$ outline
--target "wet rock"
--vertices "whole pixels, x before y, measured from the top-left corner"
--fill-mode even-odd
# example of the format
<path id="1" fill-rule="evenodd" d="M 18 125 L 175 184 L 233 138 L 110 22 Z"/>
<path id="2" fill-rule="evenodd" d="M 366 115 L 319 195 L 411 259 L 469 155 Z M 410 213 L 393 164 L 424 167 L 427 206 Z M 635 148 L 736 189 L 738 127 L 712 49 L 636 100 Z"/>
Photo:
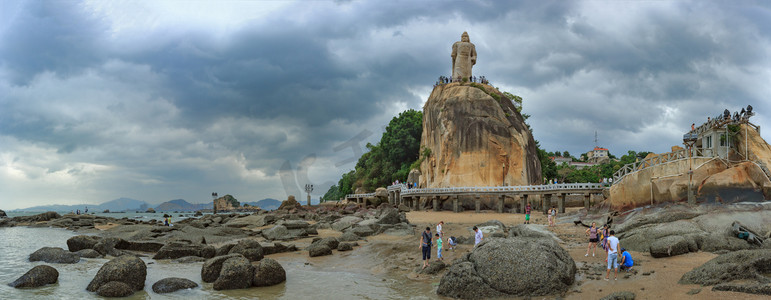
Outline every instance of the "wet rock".
<path id="1" fill-rule="evenodd" d="M 712 285 L 744 279 L 755 280 L 759 282 L 769 282 L 769 279 L 762 274 L 771 273 L 771 249 L 759 249 L 755 250 L 743 250 L 727 253 L 714 258 L 702 265 L 684 274 L 678 282 L 682 284 L 691 284 Z"/>
<path id="2" fill-rule="evenodd" d="M 334 237 L 328 237 L 326 238 L 322 238 L 314 241 L 311 246 L 315 245 L 313 244 L 318 244 L 325 245 L 329 248 L 331 249 L 335 249 L 338 247 L 339 243 L 338 239 Z"/>
<path id="3" fill-rule="evenodd" d="M 222 263 L 222 267 L 218 277 L 214 282 L 213 286 L 214 290 L 221 290 L 242 289 L 251 287 L 254 273 L 254 267 L 250 264 L 249 260 L 242 256 L 233 257 L 226 260 Z"/>
<path id="4" fill-rule="evenodd" d="M 771 295 L 771 283 L 759 284 L 748 284 L 726 283 L 716 285 L 711 289 L 714 291 L 727 291 L 747 293 L 752 294 L 767 295 Z"/>
<path id="5" fill-rule="evenodd" d="M 186 256 L 174 260 L 174 262 L 179 263 L 191 263 L 204 262 L 207 260 L 206 259 L 201 257 L 195 256 Z"/>
<path id="6" fill-rule="evenodd" d="M 494 238 L 486 240 L 476 246 L 470 254 L 458 260 L 442 278 L 437 291 L 439 295 L 458 298 L 474 298 L 495 297 L 504 295 L 513 296 L 538 296 L 564 292 L 573 284 L 576 270 L 575 263 L 568 253 L 552 239 L 520 237 L 513 238 Z M 542 266 L 551 266 L 546 269 Z"/>
<path id="7" fill-rule="evenodd" d="M 169 293 L 174 292 L 178 290 L 185 289 L 190 289 L 198 287 L 198 284 L 188 279 L 182 278 L 172 277 L 162 279 L 152 285 L 152 290 L 156 293 Z"/>
<path id="8" fill-rule="evenodd" d="M 80 261 L 80 257 L 77 253 L 73 253 L 57 247 L 44 247 L 32 253 L 29 257 L 29 262 L 41 261 L 49 263 L 57 263 L 68 264 L 77 263 Z"/>
<path id="9" fill-rule="evenodd" d="M 25 288 L 38 287 L 43 286 L 49 284 L 53 284 L 57 282 L 59 274 L 57 270 L 51 266 L 43 265 L 39 265 L 34 267 L 27 272 L 19 278 L 13 282 L 8 285 L 15 288 Z"/>
<path id="10" fill-rule="evenodd" d="M 315 243 L 313 244 L 307 248 L 309 253 L 309 256 L 312 257 L 323 256 L 332 254 L 332 251 L 330 247 L 325 244 L 319 243 Z"/>
<path id="11" fill-rule="evenodd" d="M 269 240 L 286 240 L 295 239 L 301 237 L 308 236 L 307 230 L 303 229 L 293 229 L 291 230 L 286 227 L 282 225 L 276 225 L 271 228 L 263 231 L 262 232 L 263 237 Z"/>
<path id="12" fill-rule="evenodd" d="M 209 283 L 215 282 L 219 275 L 221 271 L 223 263 L 227 260 L 231 258 L 240 257 L 244 257 L 240 254 L 234 254 L 230 255 L 219 256 L 209 259 L 203 264 L 201 272 L 202 281 Z"/>
<path id="13" fill-rule="evenodd" d="M 429 266 L 424 269 L 420 267 L 416 269 L 416 273 L 422 274 L 433 275 L 437 274 L 446 268 L 447 266 L 443 261 L 437 260 L 435 260 L 431 262 L 430 261 Z"/>
<path id="14" fill-rule="evenodd" d="M 277 242 L 273 243 L 265 243 L 261 244 L 263 251 L 263 255 L 268 255 L 278 253 L 288 252 L 295 251 L 297 250 L 296 246 L 289 244 L 291 245 L 287 245 Z"/>
<path id="15" fill-rule="evenodd" d="M 300 220 L 286 220 L 288 221 L 284 221 L 280 224 L 282 225 L 288 229 L 304 229 L 309 227 L 310 225 L 308 222 Z"/>
<path id="16" fill-rule="evenodd" d="M 370 236 L 375 234 L 375 232 L 371 227 L 367 226 L 357 226 L 347 231 L 351 232 L 361 237 L 365 237 Z"/>
<path id="17" fill-rule="evenodd" d="M 74 253 L 76 253 L 76 254 L 82 258 L 98 258 L 103 256 L 98 252 L 96 250 L 90 249 L 83 249 Z"/>
<path id="18" fill-rule="evenodd" d="M 115 281 L 110 281 L 100 286 L 96 291 L 99 296 L 106 297 L 126 297 L 131 295 L 135 292 L 129 285 L 123 282 Z"/>
<path id="19" fill-rule="evenodd" d="M 263 250 L 259 242 L 252 240 L 241 240 L 227 253 L 232 254 L 240 254 L 247 258 L 250 261 L 258 261 L 263 259 Z"/>
<path id="20" fill-rule="evenodd" d="M 259 262 L 255 269 L 253 278 L 252 285 L 256 287 L 269 286 L 275 285 L 286 281 L 286 273 L 284 269 L 276 260 L 269 258 L 265 258 Z"/>
<path id="21" fill-rule="evenodd" d="M 157 242 L 151 241 L 134 241 L 132 242 L 128 242 L 128 245 L 121 249 L 136 251 L 147 252 L 158 252 L 164 245 L 164 243 Z"/>
<path id="22" fill-rule="evenodd" d="M 696 242 L 692 238 L 680 236 L 667 236 L 654 241 L 650 246 L 650 253 L 652 257 L 657 258 L 673 256 L 699 251 Z"/>
<path id="23" fill-rule="evenodd" d="M 86 288 L 89 291 L 94 292 L 98 290 L 104 285 L 110 282 L 115 281 L 122 282 L 129 286 L 132 291 L 138 291 L 144 288 L 147 272 L 147 268 L 144 262 L 136 256 L 128 255 L 124 255 L 113 259 L 104 264 L 99 270 L 93 279 Z"/>
<path id="24" fill-rule="evenodd" d="M 221 247 L 216 249 L 215 256 L 220 256 L 227 255 L 230 251 L 235 245 L 236 244 L 226 244 Z"/>
<path id="25" fill-rule="evenodd" d="M 174 259 L 189 256 L 197 256 L 205 258 L 211 258 L 216 254 L 216 250 L 213 246 L 197 244 L 191 244 L 176 242 L 171 242 L 163 246 L 153 257 L 153 259 Z"/>
<path id="26" fill-rule="evenodd" d="M 98 241 L 98 243 L 94 245 L 93 249 L 103 255 L 108 255 L 116 257 L 123 255 L 123 252 L 116 249 L 124 249 L 128 247 L 129 243 L 123 239 L 111 237 L 112 238 L 104 238 Z"/>
<path id="27" fill-rule="evenodd" d="M 361 237 L 354 233 L 349 231 L 344 233 L 338 238 L 340 240 L 338 241 L 343 241 L 348 242 L 357 241 L 362 239 Z"/>
<path id="28" fill-rule="evenodd" d="M 600 299 L 603 300 L 634 300 L 635 298 L 635 293 L 628 291 L 623 291 L 619 292 L 615 292 L 608 295 Z"/>
<path id="29" fill-rule="evenodd" d="M 331 225 L 332 229 L 338 231 L 342 231 L 363 220 L 363 219 L 358 217 L 352 216 L 346 216 L 339 219 Z"/>
<path id="30" fill-rule="evenodd" d="M 341 244 L 340 242 L 337 248 L 338 251 L 349 251 L 353 250 L 354 243 L 346 242 L 342 242 Z"/>
<path id="31" fill-rule="evenodd" d="M 93 249 L 96 244 L 101 240 L 101 237 L 84 235 L 79 235 L 69 238 L 67 241 L 67 245 L 70 252 L 76 252 L 85 249 Z"/>

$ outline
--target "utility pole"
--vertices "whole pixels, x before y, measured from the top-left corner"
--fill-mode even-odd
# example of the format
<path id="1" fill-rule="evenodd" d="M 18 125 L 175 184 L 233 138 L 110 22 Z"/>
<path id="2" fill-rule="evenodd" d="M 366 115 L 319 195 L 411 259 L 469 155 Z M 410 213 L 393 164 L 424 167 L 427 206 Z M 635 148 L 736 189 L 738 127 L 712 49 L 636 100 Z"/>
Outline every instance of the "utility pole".
<path id="1" fill-rule="evenodd" d="M 313 190 L 313 185 L 311 184 L 306 184 L 305 186 L 305 190 L 307 194 L 307 205 L 310 206 L 311 206 L 311 198 L 310 194 Z"/>

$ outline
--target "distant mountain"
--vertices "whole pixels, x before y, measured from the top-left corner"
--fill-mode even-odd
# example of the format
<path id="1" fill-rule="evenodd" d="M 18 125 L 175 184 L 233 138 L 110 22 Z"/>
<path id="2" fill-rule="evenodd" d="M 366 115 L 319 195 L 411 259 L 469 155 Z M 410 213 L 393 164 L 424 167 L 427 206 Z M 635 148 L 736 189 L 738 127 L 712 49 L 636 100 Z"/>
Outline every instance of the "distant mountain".
<path id="1" fill-rule="evenodd" d="M 64 205 L 47 205 L 30 207 L 28 208 L 18 209 L 18 211 L 55 211 L 66 212 L 80 210 L 83 212 L 87 207 L 90 212 L 101 212 L 105 210 L 109 210 L 113 212 L 140 210 L 144 211 L 149 206 L 146 202 L 129 198 L 119 198 L 98 205 L 88 204 Z"/>
<path id="2" fill-rule="evenodd" d="M 195 211 L 205 209 L 211 209 L 213 204 L 209 203 L 196 204 L 190 203 L 183 199 L 176 199 L 169 201 L 165 202 L 155 207 L 155 211 Z"/>
<path id="3" fill-rule="evenodd" d="M 275 199 L 267 198 L 254 202 L 246 202 L 243 204 L 247 204 L 251 206 L 255 206 L 259 207 L 264 210 L 274 210 L 278 208 L 281 204 L 281 201 Z"/>

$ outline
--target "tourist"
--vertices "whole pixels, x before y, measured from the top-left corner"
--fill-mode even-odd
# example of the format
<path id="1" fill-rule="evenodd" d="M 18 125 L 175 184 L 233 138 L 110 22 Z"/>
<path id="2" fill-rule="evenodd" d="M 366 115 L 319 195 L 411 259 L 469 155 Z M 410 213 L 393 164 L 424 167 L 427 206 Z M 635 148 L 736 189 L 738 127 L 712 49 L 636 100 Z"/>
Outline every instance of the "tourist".
<path id="1" fill-rule="evenodd" d="M 457 246 L 457 242 L 455 237 L 454 236 L 450 236 L 452 237 L 448 238 L 449 250 L 453 250 L 453 252 L 456 246 Z"/>
<path id="2" fill-rule="evenodd" d="M 552 207 L 549 211 L 548 220 L 549 218 L 549 225 L 550 227 L 554 227 L 556 222 L 556 215 L 557 211 L 555 207 L 553 205 Z"/>
<path id="3" fill-rule="evenodd" d="M 617 280 L 618 266 L 619 268 L 618 258 L 618 254 L 619 240 L 614 236 L 615 232 L 612 230 L 609 231 L 610 236 L 607 239 L 607 245 L 606 247 L 608 252 L 607 265 L 607 270 L 605 280 L 609 280 L 609 274 L 612 266 L 614 270 L 614 280 Z"/>
<path id="4" fill-rule="evenodd" d="M 691 131 L 694 131 L 695 129 L 695 123 L 692 123 L 691 127 Z"/>
<path id="5" fill-rule="evenodd" d="M 607 247 L 606 247 L 608 235 L 609 234 L 608 230 L 608 226 L 606 223 L 602 228 L 600 232 L 600 245 L 607 253 Z"/>
<path id="6" fill-rule="evenodd" d="M 526 213 L 525 220 L 524 224 L 530 224 L 530 219 L 531 207 L 530 203 L 527 203 L 525 210 L 525 215 Z"/>
<path id="7" fill-rule="evenodd" d="M 592 222 L 591 227 L 586 230 L 586 234 L 589 236 L 589 245 L 586 254 L 584 255 L 588 258 L 589 250 L 592 249 L 592 255 L 594 258 L 597 245 L 598 240 L 599 242 L 598 235 L 598 229 L 596 226 L 596 222 Z"/>
<path id="8" fill-rule="evenodd" d="M 432 244 L 432 238 L 430 230 L 430 227 L 426 227 L 424 232 L 422 233 L 421 240 L 419 247 L 422 251 L 423 263 L 423 267 L 421 268 L 425 269 L 428 265 L 430 258 L 430 251 Z"/>
<path id="9" fill-rule="evenodd" d="M 441 240 L 442 237 L 443 239 L 443 232 L 442 228 L 443 224 L 443 221 L 441 221 L 437 224 L 436 229 L 436 231 Z"/>
<path id="10" fill-rule="evenodd" d="M 620 265 L 621 270 L 626 270 L 624 271 L 629 272 L 631 269 L 634 263 L 631 254 L 624 248 L 620 248 L 620 252 L 622 253 L 621 258 L 619 263 Z"/>
<path id="11" fill-rule="evenodd" d="M 478 229 L 478 227 L 474 226 L 473 229 L 475 232 L 475 246 L 481 242 L 482 242 L 483 238 L 483 234 L 481 230 Z"/>
<path id="12" fill-rule="evenodd" d="M 439 234 L 437 233 L 435 234 L 437 241 L 437 259 L 439 260 L 443 260 L 442 251 L 442 239 L 441 239 Z"/>
<path id="13" fill-rule="evenodd" d="M 169 226 L 169 220 L 167 216 L 164 216 L 164 226 Z"/>

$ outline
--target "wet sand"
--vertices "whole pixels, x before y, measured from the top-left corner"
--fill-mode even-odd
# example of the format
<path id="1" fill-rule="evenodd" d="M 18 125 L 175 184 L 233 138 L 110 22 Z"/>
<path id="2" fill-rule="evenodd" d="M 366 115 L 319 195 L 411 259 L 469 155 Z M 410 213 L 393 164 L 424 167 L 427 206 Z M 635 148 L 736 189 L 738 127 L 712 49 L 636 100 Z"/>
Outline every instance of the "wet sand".
<path id="1" fill-rule="evenodd" d="M 556 226 L 549 229 L 563 241 L 559 244 L 568 251 L 579 269 L 576 282 L 565 296 L 566 299 L 599 299 L 613 292 L 628 291 L 634 292 L 639 299 L 769 299 L 765 296 L 734 292 L 711 291 L 712 286 L 684 285 L 677 283 L 683 274 L 705 263 L 718 255 L 706 252 L 700 252 L 665 258 L 653 258 L 647 253 L 630 251 L 636 263 L 637 274 L 620 272 L 617 281 L 613 279 L 613 272 L 611 271 L 609 282 L 604 280 L 606 267 L 605 253 L 600 247 L 594 256 L 585 257 L 589 239 L 585 234 L 586 227 L 573 225 L 572 219 L 558 217 Z M 434 233 L 436 225 L 439 221 L 444 221 L 443 230 L 446 236 L 471 236 L 471 226 L 490 220 L 499 220 L 507 226 L 511 226 L 524 223 L 524 214 L 519 214 L 484 212 L 477 213 L 471 212 L 456 213 L 450 212 L 407 212 L 407 218 L 411 223 L 417 225 L 417 230 L 424 230 L 428 225 Z M 460 254 L 471 251 L 472 245 L 461 245 L 460 249 L 454 253 L 450 251 L 445 259 L 445 263 L 449 263 Z M 535 212 L 531 217 L 531 224 L 547 225 L 547 217 L 541 212 Z M 414 250 L 414 256 L 420 258 L 416 240 Z M 690 295 L 686 293 L 699 288 L 698 294 Z M 582 266 L 589 266 L 589 271 L 581 271 Z M 568 209 L 568 214 L 579 209 Z M 652 271 L 651 275 L 643 275 L 643 273 Z M 414 265 L 420 265 L 418 260 Z M 587 279 L 592 277 L 600 279 Z"/>

